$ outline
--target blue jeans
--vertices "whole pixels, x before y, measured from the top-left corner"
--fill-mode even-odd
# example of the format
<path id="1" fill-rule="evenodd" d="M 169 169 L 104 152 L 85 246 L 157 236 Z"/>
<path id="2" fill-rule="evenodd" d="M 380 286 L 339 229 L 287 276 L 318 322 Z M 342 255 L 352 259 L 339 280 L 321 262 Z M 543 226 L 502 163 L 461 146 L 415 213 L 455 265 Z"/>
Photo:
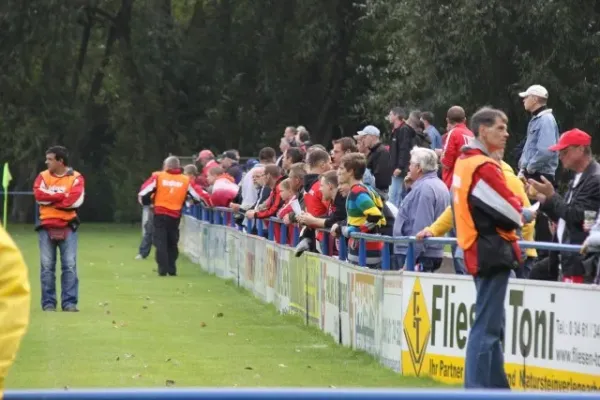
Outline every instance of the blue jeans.
<path id="1" fill-rule="evenodd" d="M 148 217 L 144 227 L 144 234 L 141 242 L 139 248 L 138 254 L 142 256 L 143 258 L 147 258 L 150 254 L 153 242 L 153 215 L 154 217 L 153 209 L 149 209 L 148 213 Z"/>
<path id="2" fill-rule="evenodd" d="M 475 309 L 475 320 L 469 333 L 465 361 L 465 379 L 464 384 L 465 388 L 510 388 L 504 368 L 504 359 L 502 345 L 505 327 L 505 315 L 504 302 L 507 290 L 510 272 L 509 270 L 500 271 L 493 276 L 482 278 L 478 277 L 474 278 L 477 291 Z"/>
<path id="3" fill-rule="evenodd" d="M 402 177 L 398 177 L 392 176 L 391 184 L 389 190 L 389 201 L 397 207 L 399 208 L 401 202 L 403 197 L 403 183 L 404 181 Z"/>
<path id="4" fill-rule="evenodd" d="M 455 244 L 451 246 L 454 268 L 457 275 L 466 275 L 466 268 L 464 262 L 464 251 Z M 454 228 L 450 232 L 450 237 L 456 237 L 456 232 Z"/>
<path id="5" fill-rule="evenodd" d="M 79 283 L 76 266 L 78 239 L 77 232 L 71 232 L 64 241 L 55 241 L 51 240 L 48 232 L 44 228 L 38 231 L 41 266 L 41 274 L 40 272 L 42 294 L 41 303 L 42 307 L 56 307 L 56 276 L 57 248 L 60 252 L 61 264 L 61 305 L 63 309 L 77 305 L 78 301 L 78 291 Z"/>

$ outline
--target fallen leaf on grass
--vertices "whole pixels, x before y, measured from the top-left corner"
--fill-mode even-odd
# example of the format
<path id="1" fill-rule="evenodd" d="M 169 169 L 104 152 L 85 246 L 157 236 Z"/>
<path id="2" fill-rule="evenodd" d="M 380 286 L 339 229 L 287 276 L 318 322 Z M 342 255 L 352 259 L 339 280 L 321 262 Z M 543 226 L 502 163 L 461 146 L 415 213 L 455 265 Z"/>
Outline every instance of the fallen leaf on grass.
<path id="1" fill-rule="evenodd" d="M 253 368 L 249 366 L 248 366 L 243 369 L 247 370 L 253 370 Z"/>
<path id="2" fill-rule="evenodd" d="M 309 365 L 308 364 L 307 369 L 311 369 L 313 368 Z"/>
<path id="3" fill-rule="evenodd" d="M 120 358 L 118 355 L 116 358 L 116 361 L 119 361 L 120 359 Z"/>
<path id="4" fill-rule="evenodd" d="M 170 362 L 171 360 L 171 358 L 169 357 L 165 359 L 165 362 Z"/>
<path id="5" fill-rule="evenodd" d="M 235 333 L 230 332 L 229 331 L 228 336 L 235 336 Z"/>
<path id="6" fill-rule="evenodd" d="M 143 376 L 139 373 L 132 376 L 133 379 L 138 379 L 142 377 Z"/>
<path id="7" fill-rule="evenodd" d="M 169 380 L 168 378 L 165 383 L 167 387 L 173 386 L 175 385 L 175 381 L 173 380 Z"/>
<path id="8" fill-rule="evenodd" d="M 142 306 L 143 309 L 147 309 L 149 307 L 145 305 Z"/>
<path id="9" fill-rule="evenodd" d="M 124 354 L 125 358 L 132 358 L 136 356 L 134 354 L 130 354 L 126 353 Z"/>
<path id="10" fill-rule="evenodd" d="M 208 325 L 204 322 L 201 322 L 200 325 L 200 327 L 204 328 L 205 327 Z"/>
<path id="11" fill-rule="evenodd" d="M 282 368 L 286 368 L 288 367 L 284 364 L 279 364 L 278 366 Z"/>
<path id="12" fill-rule="evenodd" d="M 221 312 L 220 312 L 216 314 L 215 317 L 220 318 L 224 317 L 224 314 Z"/>

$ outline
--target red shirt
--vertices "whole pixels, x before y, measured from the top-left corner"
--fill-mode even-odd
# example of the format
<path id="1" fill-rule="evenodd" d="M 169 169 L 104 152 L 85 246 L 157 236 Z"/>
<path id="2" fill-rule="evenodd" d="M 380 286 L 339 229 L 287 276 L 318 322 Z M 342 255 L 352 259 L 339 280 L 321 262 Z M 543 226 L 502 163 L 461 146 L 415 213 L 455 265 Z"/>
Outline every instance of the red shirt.
<path id="1" fill-rule="evenodd" d="M 472 132 L 468 129 L 464 123 L 459 123 L 446 134 L 445 133 L 446 139 L 444 146 L 442 155 L 440 160 L 443 168 L 442 174 L 442 178 L 447 187 L 451 189 L 455 163 L 459 156 L 462 147 L 468 144 L 470 138 L 474 136 Z"/>

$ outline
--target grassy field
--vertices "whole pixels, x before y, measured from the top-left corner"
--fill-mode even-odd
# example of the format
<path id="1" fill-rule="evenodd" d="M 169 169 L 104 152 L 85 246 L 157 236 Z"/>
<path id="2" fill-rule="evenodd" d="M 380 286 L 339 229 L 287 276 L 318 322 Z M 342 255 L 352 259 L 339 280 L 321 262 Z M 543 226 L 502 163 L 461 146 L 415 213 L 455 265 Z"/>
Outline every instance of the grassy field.
<path id="1" fill-rule="evenodd" d="M 154 260 L 134 261 L 140 234 L 139 228 L 118 225 L 105 226 L 83 225 L 80 232 L 79 270 L 80 276 L 80 313 L 45 313 L 40 310 L 38 249 L 36 236 L 31 227 L 9 226 L 9 230 L 23 251 L 29 266 L 33 292 L 31 325 L 6 383 L 7 388 L 120 387 L 207 386 L 388 387 L 429 387 L 440 385 L 428 379 L 405 378 L 382 367 L 371 357 L 339 346 L 318 330 L 305 327 L 299 319 L 280 315 L 270 306 L 264 305 L 247 293 L 219 279 L 202 273 L 198 267 L 180 258 L 178 277 L 156 277 Z"/>

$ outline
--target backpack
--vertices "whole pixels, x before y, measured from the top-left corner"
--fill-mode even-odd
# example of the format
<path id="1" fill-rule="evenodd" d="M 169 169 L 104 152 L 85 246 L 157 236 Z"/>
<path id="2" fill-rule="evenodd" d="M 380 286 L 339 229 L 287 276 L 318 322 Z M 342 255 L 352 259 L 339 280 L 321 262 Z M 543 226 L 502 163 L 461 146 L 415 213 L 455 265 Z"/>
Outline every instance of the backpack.
<path id="1" fill-rule="evenodd" d="M 431 140 L 429 136 L 426 132 L 422 131 L 424 132 L 416 132 L 414 139 L 414 146 L 427 148 L 431 149 Z"/>

